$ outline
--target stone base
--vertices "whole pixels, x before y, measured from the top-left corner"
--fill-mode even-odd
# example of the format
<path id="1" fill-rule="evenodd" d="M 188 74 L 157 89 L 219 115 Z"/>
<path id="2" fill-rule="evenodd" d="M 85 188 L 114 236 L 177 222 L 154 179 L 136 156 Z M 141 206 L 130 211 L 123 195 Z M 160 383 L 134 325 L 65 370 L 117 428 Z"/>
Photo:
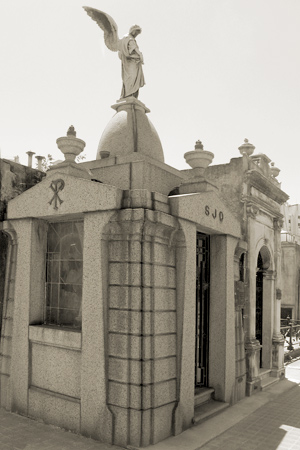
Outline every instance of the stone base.
<path id="1" fill-rule="evenodd" d="M 173 435 L 173 428 L 172 419 L 175 403 L 171 403 L 157 408 L 145 410 L 139 410 L 120 408 L 113 406 L 110 407 L 113 412 L 115 420 L 114 425 L 114 445 L 124 446 L 128 449 L 135 449 L 155 444 Z M 127 427 L 129 423 L 131 427 Z"/>
<path id="2" fill-rule="evenodd" d="M 198 192 L 203 192 L 212 191 L 217 192 L 218 190 L 217 186 L 208 181 L 204 178 L 196 178 L 196 177 L 189 180 L 183 182 L 179 187 L 179 193 L 182 194 L 186 194 Z"/>
<path id="3" fill-rule="evenodd" d="M 246 395 L 249 396 L 261 391 L 261 379 L 259 378 L 254 379 L 256 380 L 248 381 L 246 383 Z"/>
<path id="4" fill-rule="evenodd" d="M 247 383 L 250 382 L 254 382 L 255 383 L 259 375 L 260 361 L 260 352 L 262 347 L 259 342 L 255 339 L 252 340 L 247 342 L 245 346 L 246 354 L 247 379 Z"/>
<path id="5" fill-rule="evenodd" d="M 278 371 L 278 373 L 284 373 L 284 340 L 282 336 L 281 335 L 273 338 L 272 353 L 272 371 Z"/>
<path id="6" fill-rule="evenodd" d="M 64 173 L 65 174 L 80 178 L 89 179 L 93 178 L 92 177 L 92 176 L 86 168 L 80 167 L 77 163 L 64 161 L 64 162 L 51 166 L 47 172 L 46 176 L 51 175 L 52 176 L 54 172 Z"/>
<path id="7" fill-rule="evenodd" d="M 272 368 L 271 371 L 270 375 L 273 377 L 279 378 L 280 380 L 285 378 L 285 368 L 283 367 L 280 369 L 276 368 Z"/>
<path id="8" fill-rule="evenodd" d="M 117 103 L 111 106 L 111 108 L 117 111 L 121 110 L 128 105 L 133 105 L 137 108 L 139 108 L 145 112 L 146 113 L 150 113 L 150 109 L 146 107 L 146 105 L 142 102 L 136 98 L 132 96 L 128 96 L 130 97 L 121 98 L 115 102 Z"/>

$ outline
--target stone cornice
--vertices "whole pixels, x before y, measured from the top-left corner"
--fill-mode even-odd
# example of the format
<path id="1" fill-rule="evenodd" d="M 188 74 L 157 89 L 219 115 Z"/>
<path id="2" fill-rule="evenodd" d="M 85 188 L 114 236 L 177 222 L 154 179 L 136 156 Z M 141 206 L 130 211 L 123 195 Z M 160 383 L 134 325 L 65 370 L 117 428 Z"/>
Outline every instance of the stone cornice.
<path id="1" fill-rule="evenodd" d="M 247 215 L 253 218 L 254 219 L 256 218 L 260 211 L 266 214 L 272 218 L 273 220 L 277 220 L 281 221 L 283 217 L 283 215 L 279 212 L 281 211 L 276 210 L 271 206 L 263 200 L 256 197 L 250 196 L 245 196 L 242 200 L 246 205 L 246 209 Z"/>
<path id="2" fill-rule="evenodd" d="M 256 170 L 252 169 L 247 172 L 247 181 L 250 185 L 254 187 L 275 201 L 280 205 L 286 202 L 290 197 L 284 192 L 269 179 L 265 176 Z"/>

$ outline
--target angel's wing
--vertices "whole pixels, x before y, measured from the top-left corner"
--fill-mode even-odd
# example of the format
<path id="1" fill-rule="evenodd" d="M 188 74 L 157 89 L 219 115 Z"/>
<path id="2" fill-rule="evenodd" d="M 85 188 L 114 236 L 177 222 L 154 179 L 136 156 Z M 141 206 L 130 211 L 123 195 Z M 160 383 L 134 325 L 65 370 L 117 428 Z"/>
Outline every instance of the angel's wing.
<path id="1" fill-rule="evenodd" d="M 99 26 L 104 32 L 104 40 L 106 45 L 110 50 L 114 51 L 118 51 L 119 44 L 118 29 L 117 25 L 113 19 L 107 14 L 102 11 L 89 7 L 83 7 L 87 13 Z"/>

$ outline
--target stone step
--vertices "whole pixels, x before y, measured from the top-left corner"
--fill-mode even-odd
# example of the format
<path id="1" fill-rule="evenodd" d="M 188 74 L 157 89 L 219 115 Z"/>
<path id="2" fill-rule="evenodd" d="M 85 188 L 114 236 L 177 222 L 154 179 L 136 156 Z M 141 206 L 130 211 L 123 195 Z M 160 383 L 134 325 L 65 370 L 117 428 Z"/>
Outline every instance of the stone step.
<path id="1" fill-rule="evenodd" d="M 195 388 L 194 406 L 195 408 L 200 405 L 208 402 L 211 400 L 214 393 L 214 389 L 210 388 L 197 388 L 196 390 Z"/>
<path id="2" fill-rule="evenodd" d="M 219 402 L 214 400 L 210 400 L 209 402 L 200 405 L 195 408 L 193 422 L 194 424 L 198 424 L 210 418 L 211 418 L 224 410 L 229 407 L 229 403 Z"/>
<path id="3" fill-rule="evenodd" d="M 261 381 L 261 390 L 264 390 L 269 387 L 279 382 L 279 378 L 269 376 L 264 378 Z"/>
<path id="4" fill-rule="evenodd" d="M 262 380 L 266 378 L 270 377 L 271 369 L 260 369 L 259 372 L 259 378 Z"/>

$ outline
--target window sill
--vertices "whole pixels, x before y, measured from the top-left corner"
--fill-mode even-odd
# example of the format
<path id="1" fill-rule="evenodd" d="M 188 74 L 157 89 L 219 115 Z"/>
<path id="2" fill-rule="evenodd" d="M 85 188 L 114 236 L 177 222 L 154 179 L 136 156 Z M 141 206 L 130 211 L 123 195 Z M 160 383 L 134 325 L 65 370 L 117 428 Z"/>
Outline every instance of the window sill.
<path id="1" fill-rule="evenodd" d="M 29 341 L 37 343 L 43 345 L 48 345 L 58 347 L 66 348 L 76 350 L 81 350 L 81 331 L 79 330 L 66 329 L 56 328 L 48 326 L 42 325 L 29 325 Z"/>

